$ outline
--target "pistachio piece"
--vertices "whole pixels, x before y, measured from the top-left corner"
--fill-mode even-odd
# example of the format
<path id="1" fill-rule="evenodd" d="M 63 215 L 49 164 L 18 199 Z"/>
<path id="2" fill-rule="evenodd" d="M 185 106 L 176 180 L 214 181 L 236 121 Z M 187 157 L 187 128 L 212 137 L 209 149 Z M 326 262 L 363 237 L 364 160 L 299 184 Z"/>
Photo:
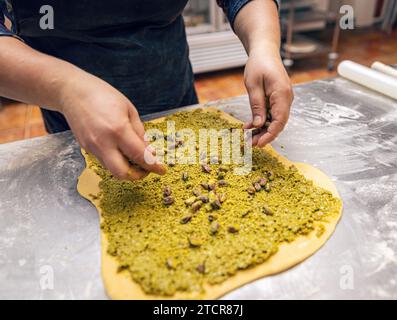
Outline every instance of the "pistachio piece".
<path id="1" fill-rule="evenodd" d="M 190 214 L 186 214 L 180 221 L 181 224 L 186 224 L 192 219 L 192 215 Z"/>
<path id="2" fill-rule="evenodd" d="M 266 192 L 270 192 L 271 191 L 271 187 L 270 183 L 266 183 L 265 187 L 264 188 L 264 189 Z"/>
<path id="3" fill-rule="evenodd" d="M 229 168 L 227 166 L 223 165 L 221 166 L 219 166 L 218 170 L 221 172 L 228 172 L 229 170 Z"/>
<path id="4" fill-rule="evenodd" d="M 256 193 L 256 189 L 252 186 L 251 186 L 247 188 L 247 192 L 251 195 L 255 194 Z"/>
<path id="5" fill-rule="evenodd" d="M 222 203 L 226 201 L 226 195 L 227 194 L 223 193 L 218 195 L 218 200 L 219 198 L 220 203 Z"/>
<path id="6" fill-rule="evenodd" d="M 257 193 L 258 192 L 262 189 L 262 188 L 260 184 L 258 183 L 254 183 L 254 187 Z"/>
<path id="7" fill-rule="evenodd" d="M 210 166 L 208 164 L 204 164 L 203 166 L 202 164 L 202 168 L 203 172 L 208 173 L 212 172 L 211 171 L 211 170 Z"/>
<path id="8" fill-rule="evenodd" d="M 273 181 L 275 177 L 273 171 L 268 171 L 267 174 L 269 180 L 272 181 Z"/>
<path id="9" fill-rule="evenodd" d="M 204 195 L 202 195 L 198 197 L 203 203 L 208 203 L 209 201 L 209 197 Z"/>
<path id="10" fill-rule="evenodd" d="M 208 181 L 208 190 L 215 190 L 216 186 L 216 181 L 212 179 Z"/>
<path id="11" fill-rule="evenodd" d="M 264 187 L 266 185 L 267 181 L 265 178 L 262 178 L 258 179 L 257 183 L 262 187 Z"/>
<path id="12" fill-rule="evenodd" d="M 199 273 L 204 274 L 205 272 L 205 267 L 204 263 L 200 264 L 199 264 L 196 269 Z"/>
<path id="13" fill-rule="evenodd" d="M 170 187 L 169 186 L 165 186 L 163 190 L 163 196 L 166 197 L 170 196 L 172 193 L 172 191 Z"/>
<path id="14" fill-rule="evenodd" d="M 175 259 L 171 258 L 168 258 L 166 261 L 166 265 L 168 269 L 173 270 L 177 269 L 176 268 L 176 263 Z"/>
<path id="15" fill-rule="evenodd" d="M 225 178 L 225 173 L 223 172 L 218 172 L 217 177 L 218 180 L 221 180 Z"/>
<path id="16" fill-rule="evenodd" d="M 218 219 L 218 215 L 216 214 L 212 214 L 208 215 L 208 219 L 210 223 L 211 222 Z"/>
<path id="17" fill-rule="evenodd" d="M 192 206 L 192 210 L 193 212 L 197 212 L 201 207 L 202 206 L 202 202 L 201 201 L 197 201 L 193 203 Z"/>
<path id="18" fill-rule="evenodd" d="M 236 233 L 240 230 L 239 229 L 238 225 L 234 225 L 236 224 L 228 226 L 227 230 L 228 230 L 229 233 Z"/>
<path id="19" fill-rule="evenodd" d="M 221 207 L 221 201 L 220 203 L 219 199 L 216 199 L 210 202 L 210 203 L 213 209 L 220 209 Z"/>
<path id="20" fill-rule="evenodd" d="M 213 190 L 209 192 L 208 195 L 210 202 L 216 199 L 217 199 L 217 195 L 214 190 Z"/>
<path id="21" fill-rule="evenodd" d="M 182 175 L 182 179 L 183 181 L 187 181 L 189 177 L 188 172 L 183 172 Z"/>
<path id="22" fill-rule="evenodd" d="M 224 186 L 228 186 L 228 182 L 224 180 L 219 180 L 218 183 L 218 185 L 223 187 Z"/>
<path id="23" fill-rule="evenodd" d="M 248 215 L 251 211 L 252 210 L 245 210 L 247 211 L 243 211 L 241 215 L 241 217 L 244 217 Z"/>
<path id="24" fill-rule="evenodd" d="M 216 221 L 212 221 L 210 227 L 210 233 L 213 235 L 217 233 L 220 227 L 220 224 Z"/>
<path id="25" fill-rule="evenodd" d="M 269 216 L 273 216 L 273 212 L 268 208 L 267 207 L 263 207 L 263 208 L 262 210 L 264 214 Z"/>
<path id="26" fill-rule="evenodd" d="M 197 198 L 194 196 L 193 196 L 189 198 L 184 201 L 184 203 L 188 206 L 192 206 L 195 201 L 196 203 Z"/>
<path id="27" fill-rule="evenodd" d="M 190 236 L 188 239 L 189 243 L 191 247 L 200 247 L 203 243 L 202 239 L 198 237 L 194 236 Z"/>
<path id="28" fill-rule="evenodd" d="M 173 167 L 174 167 L 176 163 L 175 162 L 174 160 L 169 160 L 168 162 L 168 166 Z"/>
<path id="29" fill-rule="evenodd" d="M 197 195 L 197 197 L 201 195 L 201 194 L 200 190 L 199 190 L 195 188 L 195 189 L 192 190 L 192 192 L 196 197 Z"/>
<path id="30" fill-rule="evenodd" d="M 174 199 L 172 196 L 168 196 L 163 199 L 163 203 L 166 205 L 170 205 L 174 203 L 175 200 Z"/>
<path id="31" fill-rule="evenodd" d="M 201 188 L 204 188 L 205 190 L 209 190 L 209 186 L 208 183 L 203 182 L 199 184 L 203 187 Z"/>

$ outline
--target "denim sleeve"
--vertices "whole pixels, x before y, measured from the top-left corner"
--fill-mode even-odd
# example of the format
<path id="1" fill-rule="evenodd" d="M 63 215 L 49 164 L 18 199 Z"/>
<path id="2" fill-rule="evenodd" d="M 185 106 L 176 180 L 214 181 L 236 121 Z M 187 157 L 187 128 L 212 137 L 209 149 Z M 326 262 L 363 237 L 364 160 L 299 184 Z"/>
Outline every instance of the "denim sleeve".
<path id="1" fill-rule="evenodd" d="M 5 0 L 0 0 L 0 36 L 11 36 L 19 39 L 22 40 L 21 38 L 17 36 L 17 34 L 13 31 L 9 30 L 5 25 L 5 16 L 9 16 L 7 8 L 7 4 L 6 4 Z"/>
<path id="2" fill-rule="evenodd" d="M 217 0 L 218 5 L 221 7 L 227 16 L 231 26 L 233 28 L 234 21 L 238 13 L 241 9 L 244 6 L 249 2 L 252 0 Z M 279 9 L 279 0 L 272 0 L 275 1 Z"/>

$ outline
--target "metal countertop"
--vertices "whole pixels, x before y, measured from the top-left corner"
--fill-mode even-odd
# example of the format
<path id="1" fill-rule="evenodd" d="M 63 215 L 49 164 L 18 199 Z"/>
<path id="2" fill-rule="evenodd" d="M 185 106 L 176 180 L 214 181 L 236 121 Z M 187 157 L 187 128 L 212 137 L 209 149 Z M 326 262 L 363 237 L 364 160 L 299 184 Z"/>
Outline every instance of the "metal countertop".
<path id="1" fill-rule="evenodd" d="M 317 81 L 295 86 L 295 99 L 288 127 L 273 145 L 283 155 L 294 161 L 306 162 L 317 167 L 333 178 L 344 202 L 343 216 L 332 237 L 316 254 L 292 269 L 251 283 L 226 295 L 225 299 L 274 299 L 295 298 L 299 299 L 348 298 L 397 298 L 397 102 L 340 78 Z M 100 275 L 100 259 L 99 224 L 96 210 L 89 202 L 80 197 L 76 190 L 77 179 L 85 164 L 71 132 L 66 133 L 1 145 L 0 147 L 0 299 L 105 299 L 106 295 Z M 250 118 L 247 96 L 216 101 L 207 105 L 213 105 L 243 120 Z M 165 113 L 161 113 L 144 118 L 155 118 Z"/>

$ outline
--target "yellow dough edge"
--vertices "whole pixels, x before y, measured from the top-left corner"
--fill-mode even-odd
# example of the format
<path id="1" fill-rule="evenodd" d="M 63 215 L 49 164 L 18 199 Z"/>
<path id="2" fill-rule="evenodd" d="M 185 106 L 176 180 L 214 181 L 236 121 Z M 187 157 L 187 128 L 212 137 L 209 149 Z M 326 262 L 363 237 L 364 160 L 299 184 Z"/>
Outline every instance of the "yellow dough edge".
<path id="1" fill-rule="evenodd" d="M 342 207 L 337 216 L 328 218 L 327 223 L 323 222 L 325 229 L 319 238 L 315 230 L 306 236 L 301 236 L 292 242 L 281 244 L 277 253 L 261 264 L 245 270 L 238 271 L 235 275 L 218 285 L 205 285 L 205 294 L 179 292 L 172 297 L 151 295 L 146 294 L 138 284 L 134 282 L 127 271 L 117 272 L 118 264 L 117 259 L 107 253 L 108 243 L 106 234 L 101 230 L 101 251 L 102 276 L 107 294 L 110 298 L 119 300 L 132 299 L 216 299 L 237 288 L 263 277 L 281 272 L 290 268 L 308 258 L 323 246 L 333 232 L 342 214 Z M 318 186 L 330 191 L 335 197 L 340 198 L 335 185 L 330 178 L 321 171 L 305 163 L 294 163 L 277 153 L 269 144 L 264 149 L 286 166 L 294 165 L 301 174 Z M 98 211 L 101 224 L 103 219 L 98 199 L 93 199 L 92 195 L 97 195 L 100 191 L 99 186 L 100 178 L 88 165 L 88 158 L 86 152 L 81 150 L 86 161 L 86 167 L 78 179 L 77 189 L 81 196 L 93 203 Z M 220 116 L 231 122 L 242 123 L 227 113 L 221 112 Z M 216 108 L 209 107 L 201 109 L 206 112 L 218 112 Z M 158 122 L 165 120 L 163 118 L 152 120 Z"/>

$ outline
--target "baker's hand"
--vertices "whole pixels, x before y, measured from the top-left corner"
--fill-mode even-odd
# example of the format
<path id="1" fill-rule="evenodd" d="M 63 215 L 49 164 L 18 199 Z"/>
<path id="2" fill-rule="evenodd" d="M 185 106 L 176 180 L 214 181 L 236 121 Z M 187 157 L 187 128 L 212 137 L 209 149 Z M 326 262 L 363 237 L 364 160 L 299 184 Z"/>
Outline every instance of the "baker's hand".
<path id="1" fill-rule="evenodd" d="M 62 111 L 81 146 L 88 152 L 94 154 L 103 165 L 117 178 L 124 180 L 134 180 L 143 178 L 150 172 L 165 174 L 165 169 L 157 160 L 153 154 L 146 149 L 147 144 L 144 140 L 144 127 L 134 106 L 124 95 L 105 82 L 92 76 L 88 78 L 78 82 L 78 86 L 74 85 L 70 88 L 65 88 L 65 92 L 62 102 Z M 142 169 L 131 168 L 128 159 L 141 167 Z"/>
<path id="2" fill-rule="evenodd" d="M 245 68 L 244 78 L 249 97 L 250 104 L 252 111 L 253 120 L 245 124 L 244 129 L 259 128 L 263 126 L 266 120 L 266 97 L 269 98 L 270 105 L 269 105 L 272 121 L 266 132 L 265 130 L 251 139 L 254 146 L 262 147 L 274 140 L 284 128 L 288 120 L 291 106 L 293 99 L 293 93 L 290 80 L 281 60 L 278 49 L 262 48 L 264 49 L 255 49 L 251 50 L 249 58 Z"/>

